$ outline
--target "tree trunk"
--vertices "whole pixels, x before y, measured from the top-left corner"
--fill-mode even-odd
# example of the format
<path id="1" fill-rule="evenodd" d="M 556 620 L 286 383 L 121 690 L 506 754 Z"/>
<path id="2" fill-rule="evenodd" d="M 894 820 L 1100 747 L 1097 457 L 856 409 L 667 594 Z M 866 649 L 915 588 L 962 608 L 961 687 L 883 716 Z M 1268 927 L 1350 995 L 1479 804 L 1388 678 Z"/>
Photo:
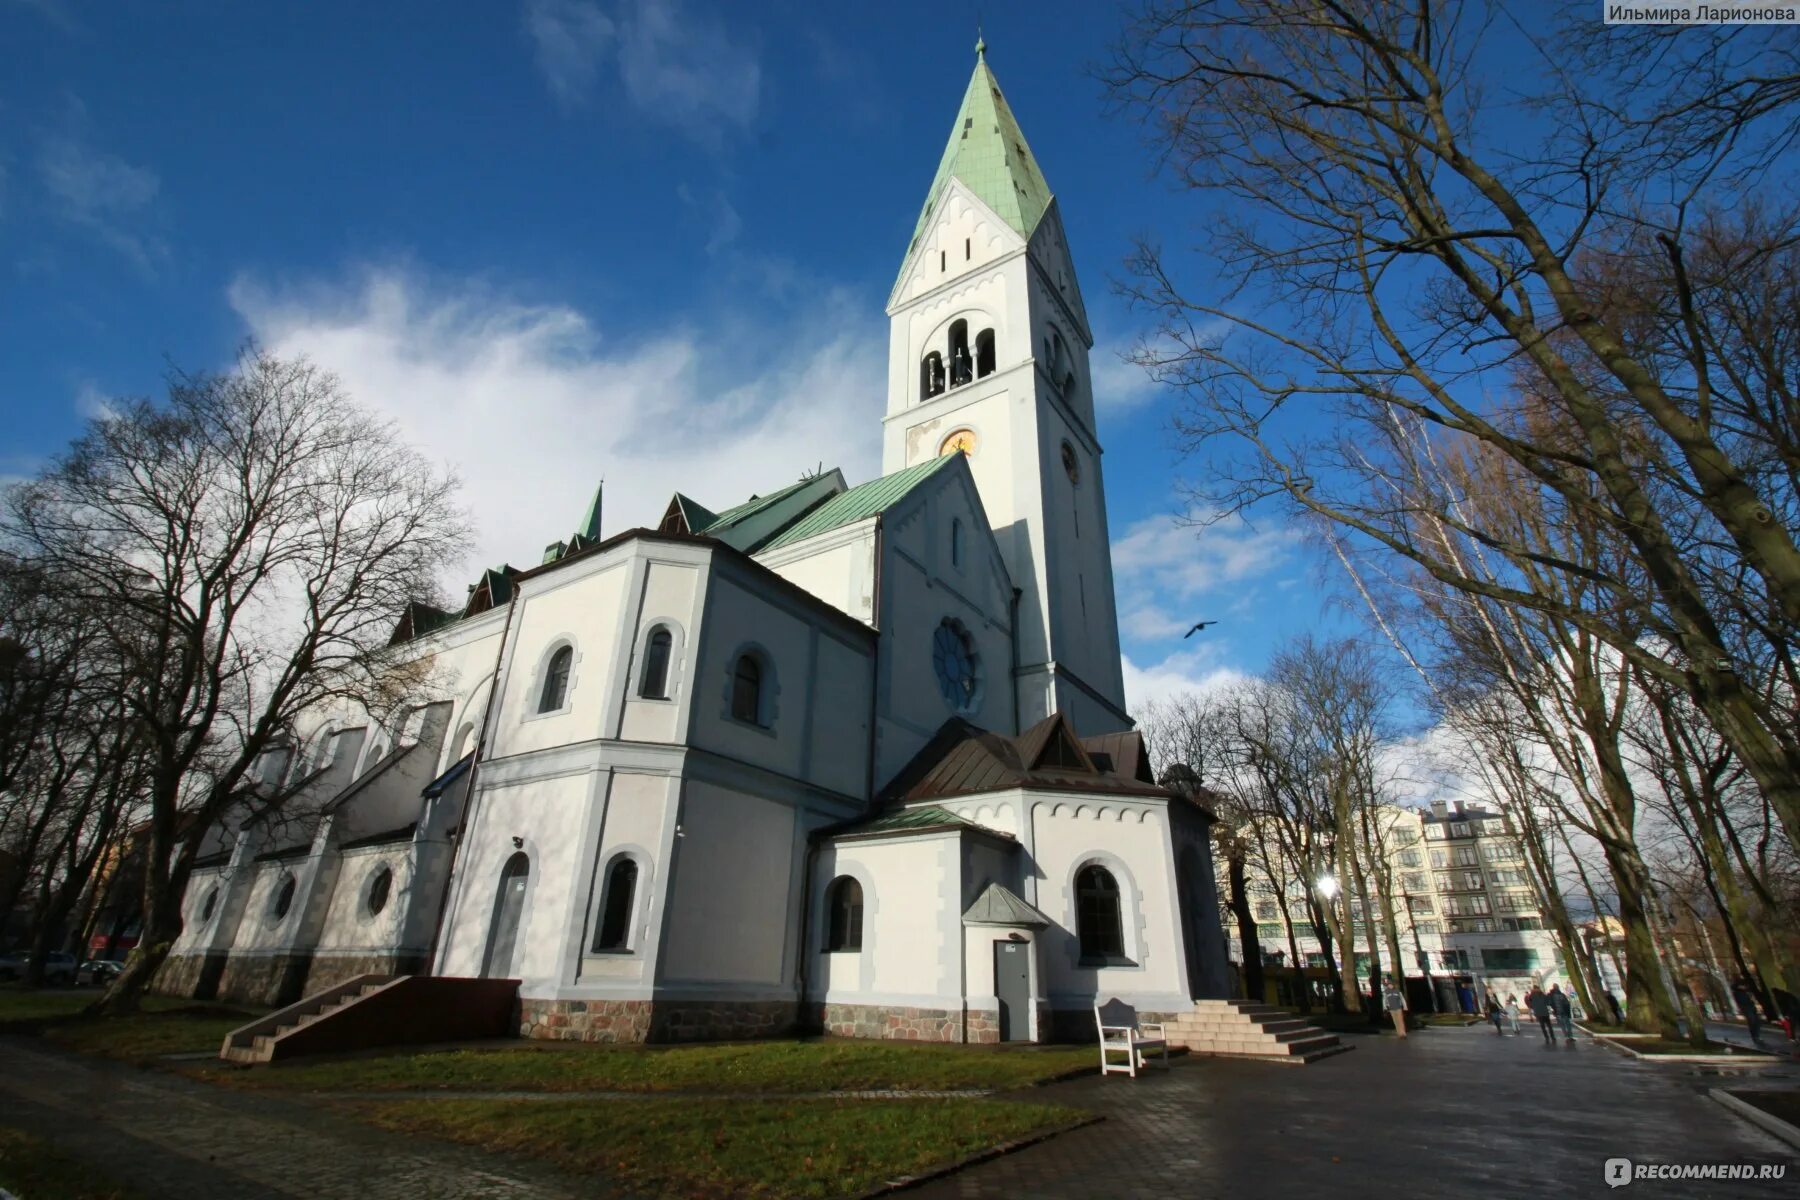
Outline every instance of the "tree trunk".
<path id="1" fill-rule="evenodd" d="M 1262 956 L 1256 920 L 1248 898 L 1246 860 L 1245 853 L 1241 849 L 1227 855 L 1227 872 L 1229 904 L 1235 918 L 1243 957 L 1243 970 L 1242 977 L 1248 1000 L 1261 1002 L 1265 995 Z"/>

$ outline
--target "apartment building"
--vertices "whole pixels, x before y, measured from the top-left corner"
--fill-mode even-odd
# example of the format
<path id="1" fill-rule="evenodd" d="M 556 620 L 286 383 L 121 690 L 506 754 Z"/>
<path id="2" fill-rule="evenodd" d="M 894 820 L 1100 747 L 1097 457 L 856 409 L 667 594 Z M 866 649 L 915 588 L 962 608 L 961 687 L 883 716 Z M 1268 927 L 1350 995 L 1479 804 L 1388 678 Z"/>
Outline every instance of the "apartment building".
<path id="1" fill-rule="evenodd" d="M 1462 1007 L 1491 988 L 1498 996 L 1523 995 L 1533 985 L 1570 987 L 1559 948 L 1544 926 L 1539 900 L 1526 868 L 1523 850 L 1503 815 L 1479 805 L 1435 801 L 1423 809 L 1384 807 L 1381 817 L 1391 899 L 1396 915 L 1401 951 L 1415 1006 L 1431 991 L 1440 1010 Z M 1307 889 L 1319 889 L 1322 881 L 1285 878 L 1279 866 L 1269 872 L 1259 862 L 1251 866 L 1250 898 L 1264 963 L 1288 966 L 1296 950 L 1308 967 L 1323 968 L 1324 956 L 1312 929 L 1305 902 Z M 1367 915 L 1353 899 L 1356 971 L 1366 987 L 1369 968 Z M 1381 918 L 1379 897 L 1372 897 L 1377 923 Z M 1339 947 L 1340 968 L 1347 961 Z"/>

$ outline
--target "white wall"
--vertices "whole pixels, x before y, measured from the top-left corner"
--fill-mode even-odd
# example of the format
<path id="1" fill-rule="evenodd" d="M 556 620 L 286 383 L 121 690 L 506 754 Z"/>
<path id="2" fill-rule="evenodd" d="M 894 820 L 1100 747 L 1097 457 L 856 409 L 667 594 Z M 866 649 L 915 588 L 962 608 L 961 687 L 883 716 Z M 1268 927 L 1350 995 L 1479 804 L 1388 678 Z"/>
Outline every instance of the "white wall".
<path id="1" fill-rule="evenodd" d="M 797 837 L 795 811 L 789 806 L 708 783 L 689 780 L 685 786 L 681 810 L 681 833 L 676 841 L 665 938 L 658 974 L 666 982 L 713 981 L 776 987 L 787 983 L 787 946 L 798 915 L 794 902 Z"/>
<path id="2" fill-rule="evenodd" d="M 815 862 L 808 989 L 810 997 L 832 1003 L 918 1006 L 953 1009 L 961 1004 L 961 978 L 960 835 L 944 834 L 828 842 L 820 847 Z M 856 877 L 864 890 L 863 947 L 859 953 L 821 953 L 826 926 L 825 903 L 831 881 L 846 874 Z"/>
<path id="3" fill-rule="evenodd" d="M 1186 1009 L 1190 1000 L 1166 808 L 1160 804 L 1091 796 L 1066 796 L 1038 793 L 1029 798 L 1029 849 L 1035 869 L 1036 897 L 1026 897 L 1058 925 L 1040 936 L 1040 957 L 1048 995 L 1058 1007 L 1084 1006 L 1113 995 L 1148 1010 Z M 1122 892 L 1121 911 L 1126 957 L 1136 965 L 1095 967 L 1080 965 L 1074 887 L 1076 870 L 1092 861 L 1112 872 Z"/>

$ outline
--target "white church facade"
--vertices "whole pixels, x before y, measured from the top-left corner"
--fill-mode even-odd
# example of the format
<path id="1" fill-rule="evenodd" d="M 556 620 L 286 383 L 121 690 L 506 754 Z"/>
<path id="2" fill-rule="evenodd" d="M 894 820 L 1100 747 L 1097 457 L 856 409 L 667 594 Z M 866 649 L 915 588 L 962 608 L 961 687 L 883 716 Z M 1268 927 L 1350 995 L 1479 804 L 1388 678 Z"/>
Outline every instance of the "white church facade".
<path id="1" fill-rule="evenodd" d="M 488 570 L 454 614 L 414 604 L 398 623 L 395 646 L 430 679 L 432 700 L 386 722 L 348 710 L 326 713 L 265 765 L 258 793 L 281 802 L 214 836 L 185 894 L 186 926 L 160 978 L 165 991 L 282 1003 L 365 972 L 518 978 L 522 1034 L 608 1041 L 745 1037 L 817 1029 L 860 1036 L 979 1042 L 1090 1035 L 1094 1003 L 1116 995 L 1147 1013 L 1177 1013 L 1228 991 L 1204 808 L 1156 783 L 1125 706 L 1085 314 L 1056 203 L 984 58 L 980 55 L 890 300 L 891 344 L 882 477 L 853 487 L 833 469 L 717 512 L 677 493 L 658 527 L 602 536 L 598 498 L 572 538 L 547 547 L 538 566 Z"/>

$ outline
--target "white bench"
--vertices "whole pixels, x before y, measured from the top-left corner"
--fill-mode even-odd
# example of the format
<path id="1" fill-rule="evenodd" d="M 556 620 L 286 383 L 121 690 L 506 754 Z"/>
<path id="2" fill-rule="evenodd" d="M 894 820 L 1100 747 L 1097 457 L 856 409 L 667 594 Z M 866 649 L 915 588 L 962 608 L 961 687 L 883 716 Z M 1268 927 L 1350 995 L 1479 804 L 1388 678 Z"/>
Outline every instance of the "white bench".
<path id="1" fill-rule="evenodd" d="M 1140 1068 L 1147 1066 L 1150 1061 L 1145 1051 L 1157 1050 L 1163 1070 L 1169 1067 L 1163 1023 L 1138 1022 L 1136 1009 L 1131 1005 L 1114 998 L 1103 1005 L 1097 1005 L 1094 1010 L 1099 1033 L 1102 1073 L 1125 1073 L 1134 1078 Z M 1109 1056 L 1122 1052 L 1126 1058 L 1123 1063 L 1113 1062 Z M 1154 1031 L 1155 1037 L 1144 1037 L 1144 1030 Z"/>

